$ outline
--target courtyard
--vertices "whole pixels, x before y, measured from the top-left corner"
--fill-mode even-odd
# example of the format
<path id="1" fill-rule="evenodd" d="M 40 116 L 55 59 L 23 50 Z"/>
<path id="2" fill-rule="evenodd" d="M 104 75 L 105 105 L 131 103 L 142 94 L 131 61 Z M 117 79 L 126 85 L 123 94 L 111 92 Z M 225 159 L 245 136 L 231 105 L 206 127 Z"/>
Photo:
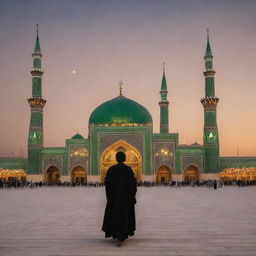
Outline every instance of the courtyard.
<path id="1" fill-rule="evenodd" d="M 0 256 L 70 256 L 99 255 L 113 256 L 118 255 L 141 255 L 149 256 L 164 255 L 209 256 L 256 256 L 256 205 L 255 201 L 256 187 L 224 187 L 216 190 L 204 187 L 138 187 L 136 213 L 137 228 L 135 236 L 126 241 L 120 249 L 111 239 L 105 239 L 101 227 L 106 201 L 104 187 L 51 187 L 15 189 L 0 189 Z"/>

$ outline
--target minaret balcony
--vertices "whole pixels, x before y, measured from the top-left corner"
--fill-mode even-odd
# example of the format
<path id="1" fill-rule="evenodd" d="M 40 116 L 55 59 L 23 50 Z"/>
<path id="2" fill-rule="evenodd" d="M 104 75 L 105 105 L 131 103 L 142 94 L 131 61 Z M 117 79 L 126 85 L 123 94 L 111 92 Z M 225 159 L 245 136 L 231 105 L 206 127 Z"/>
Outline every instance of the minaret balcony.
<path id="1" fill-rule="evenodd" d="M 32 76 L 42 76 L 44 72 L 43 71 L 41 68 L 33 68 L 31 71 Z"/>
<path id="2" fill-rule="evenodd" d="M 216 73 L 214 69 L 213 68 L 209 68 L 211 69 L 208 69 L 205 71 L 203 73 L 205 77 L 214 77 L 215 73 Z"/>
<path id="3" fill-rule="evenodd" d="M 168 107 L 169 103 L 168 101 L 161 101 L 160 100 L 159 105 L 164 107 Z"/>
<path id="4" fill-rule="evenodd" d="M 206 55 L 204 58 L 205 61 L 212 61 L 213 60 L 213 56 L 211 55 Z"/>
<path id="5" fill-rule="evenodd" d="M 43 109 L 46 103 L 46 100 L 45 100 L 41 98 L 37 98 L 33 97 L 34 98 L 30 98 L 29 97 L 28 102 L 32 109 Z"/>
<path id="6" fill-rule="evenodd" d="M 210 109 L 216 109 L 217 105 L 219 101 L 219 98 L 211 96 L 209 97 L 210 96 L 205 96 L 207 97 L 203 98 L 200 100 L 202 104 L 205 107 L 203 108 Z"/>
<path id="7" fill-rule="evenodd" d="M 42 58 L 42 54 L 38 52 L 34 52 L 32 55 L 33 58 L 40 57 L 38 58 Z"/>

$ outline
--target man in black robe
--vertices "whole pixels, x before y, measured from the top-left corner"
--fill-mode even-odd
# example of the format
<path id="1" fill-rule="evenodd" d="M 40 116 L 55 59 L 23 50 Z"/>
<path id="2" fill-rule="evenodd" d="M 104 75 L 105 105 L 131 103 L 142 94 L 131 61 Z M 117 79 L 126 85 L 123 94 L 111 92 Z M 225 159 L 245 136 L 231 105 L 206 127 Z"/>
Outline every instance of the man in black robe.
<path id="1" fill-rule="evenodd" d="M 105 179 L 105 183 L 107 202 L 102 229 L 105 233 L 105 237 L 111 237 L 118 240 L 118 246 L 121 246 L 121 243 L 130 236 L 134 236 L 135 226 L 135 211 L 136 197 L 135 197 L 137 189 L 136 184 L 136 180 L 133 173 L 132 169 L 128 166 L 124 164 L 126 157 L 125 153 L 120 151 L 116 155 L 117 164 L 109 168 L 106 175 Z"/>

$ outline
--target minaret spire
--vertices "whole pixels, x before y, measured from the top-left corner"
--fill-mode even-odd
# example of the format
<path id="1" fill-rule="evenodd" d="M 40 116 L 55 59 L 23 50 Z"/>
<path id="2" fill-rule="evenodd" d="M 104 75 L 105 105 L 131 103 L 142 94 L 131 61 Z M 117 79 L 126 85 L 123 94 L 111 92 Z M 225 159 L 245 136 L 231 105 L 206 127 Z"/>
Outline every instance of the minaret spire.
<path id="1" fill-rule="evenodd" d="M 210 57 L 211 56 L 212 58 L 212 53 L 211 48 L 209 36 L 209 28 L 207 28 L 207 44 L 205 54 L 205 58 L 206 56 Z"/>
<path id="2" fill-rule="evenodd" d="M 123 96 L 122 92 L 122 88 L 123 82 L 121 80 L 119 83 L 119 96 Z"/>
<path id="3" fill-rule="evenodd" d="M 38 25 L 37 23 L 36 32 L 37 33 L 36 40 L 34 49 L 34 53 L 41 53 L 41 50 L 39 38 L 39 32 Z"/>
<path id="4" fill-rule="evenodd" d="M 161 96 L 161 100 L 163 95 L 165 98 L 163 100 L 166 101 L 166 98 L 168 93 L 167 89 L 167 85 L 165 73 L 165 64 L 163 61 L 163 72 L 161 86 L 161 90 L 160 92 Z"/>
<path id="5" fill-rule="evenodd" d="M 35 44 L 34 51 L 32 55 L 33 61 L 33 68 L 31 72 L 32 78 L 32 97 L 27 100 L 29 104 L 31 109 L 31 114 L 29 130 L 28 143 L 28 174 L 39 174 L 41 171 L 41 151 L 43 147 L 43 109 L 46 102 L 42 97 L 42 82 L 43 70 L 41 69 L 41 65 L 42 57 L 39 39 L 38 30 L 38 26 L 37 24 L 36 39 Z"/>
<path id="6" fill-rule="evenodd" d="M 160 110 L 160 133 L 169 133 L 169 126 L 168 109 L 169 103 L 167 100 L 167 95 L 168 93 L 167 88 L 167 84 L 165 74 L 165 63 L 163 63 L 163 70 L 161 86 L 160 94 L 161 96 L 161 101 L 159 102 Z"/>
<path id="7" fill-rule="evenodd" d="M 204 73 L 205 81 L 205 97 L 200 100 L 204 108 L 204 151 L 205 173 L 214 173 L 219 172 L 219 139 L 217 121 L 217 105 L 220 99 L 215 96 L 215 82 L 214 84 L 215 71 L 213 67 L 213 57 L 210 44 L 209 35 L 209 29 L 207 29 L 207 41 L 205 55 L 204 59 L 205 61 L 205 69 Z"/>

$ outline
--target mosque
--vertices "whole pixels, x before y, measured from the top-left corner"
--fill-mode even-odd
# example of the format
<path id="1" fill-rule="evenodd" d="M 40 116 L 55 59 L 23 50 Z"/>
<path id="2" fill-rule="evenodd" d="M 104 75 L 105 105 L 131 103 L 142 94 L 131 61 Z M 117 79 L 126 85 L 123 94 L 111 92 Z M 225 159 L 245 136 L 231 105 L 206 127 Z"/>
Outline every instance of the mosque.
<path id="1" fill-rule="evenodd" d="M 217 121 L 217 107 L 219 99 L 215 94 L 215 85 L 214 81 L 215 73 L 213 66 L 213 57 L 208 34 L 204 60 L 206 69 L 203 73 L 205 78 L 205 94 L 201 101 L 204 114 L 203 145 L 196 143 L 189 145 L 179 145 L 179 133 L 169 133 L 169 103 L 167 97 L 168 91 L 165 70 L 163 70 L 160 92 L 160 133 L 153 133 L 152 120 L 151 114 L 145 107 L 123 95 L 121 85 L 119 95 L 103 103 L 92 112 L 89 119 L 89 133 L 87 139 L 76 133 L 71 139 L 65 139 L 65 147 L 44 147 L 43 112 L 46 100 L 42 98 L 42 81 L 43 71 L 41 66 L 42 56 L 38 33 L 38 30 L 33 54 L 32 85 L 32 96 L 27 100 L 31 111 L 28 135 L 28 158 L 0 158 L 0 179 L 6 180 L 19 179 L 41 181 L 54 185 L 60 181 L 77 182 L 83 183 L 93 181 L 102 182 L 109 167 L 115 163 L 115 152 L 122 151 L 127 154 L 126 164 L 131 166 L 138 182 L 143 181 L 154 181 L 158 183 L 164 183 L 172 181 L 217 179 L 222 178 L 245 179 L 256 180 L 256 157 L 219 157 L 219 139 Z"/>

